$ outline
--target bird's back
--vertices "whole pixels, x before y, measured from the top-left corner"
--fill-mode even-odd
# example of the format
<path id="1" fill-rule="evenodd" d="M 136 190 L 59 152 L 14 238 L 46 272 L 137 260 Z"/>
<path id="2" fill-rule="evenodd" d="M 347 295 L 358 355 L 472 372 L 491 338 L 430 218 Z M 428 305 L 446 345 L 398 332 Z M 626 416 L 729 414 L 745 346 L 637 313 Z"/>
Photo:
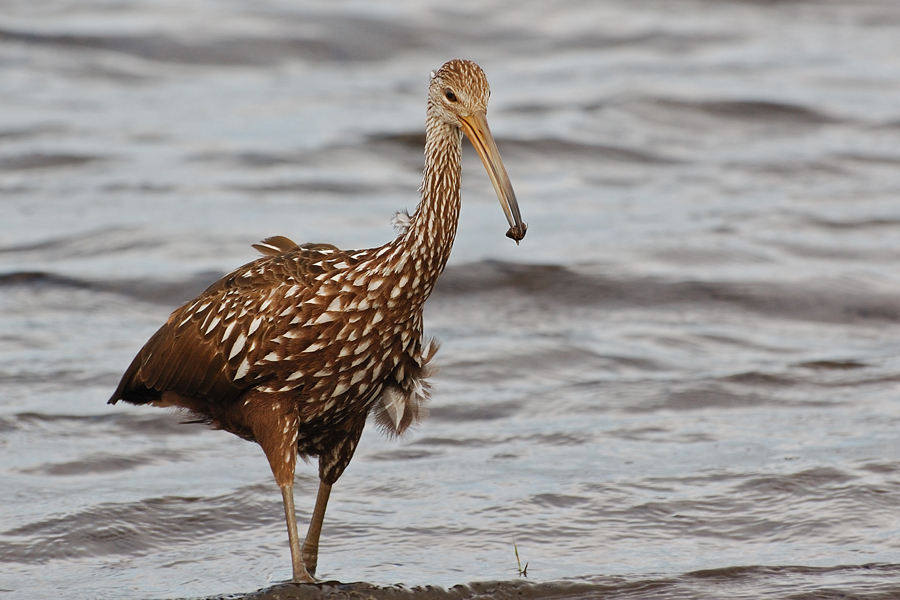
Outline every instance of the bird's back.
<path id="1" fill-rule="evenodd" d="M 390 432 L 399 433 L 420 416 L 419 408 L 427 395 L 426 365 L 434 350 L 423 350 L 421 342 L 421 307 L 400 300 L 387 277 L 356 268 L 382 249 L 346 252 L 325 244 L 297 245 L 286 238 L 276 236 L 255 247 L 267 255 L 235 270 L 174 312 L 136 356 L 110 400 L 180 406 L 192 412 L 195 418 L 252 440 L 255 436 L 235 406 L 252 390 L 274 404 L 293 403 L 302 428 L 314 432 L 344 424 L 349 419 L 359 428 L 375 399 L 382 398 L 377 415 L 379 423 Z"/>

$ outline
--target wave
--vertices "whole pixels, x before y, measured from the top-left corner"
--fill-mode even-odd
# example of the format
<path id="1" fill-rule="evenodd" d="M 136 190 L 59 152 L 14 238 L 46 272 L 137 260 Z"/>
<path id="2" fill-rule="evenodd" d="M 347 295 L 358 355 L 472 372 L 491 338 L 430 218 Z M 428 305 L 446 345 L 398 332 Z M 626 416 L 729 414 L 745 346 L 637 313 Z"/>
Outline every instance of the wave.
<path id="1" fill-rule="evenodd" d="M 435 287 L 434 302 L 440 302 L 480 296 L 527 298 L 532 301 L 535 309 L 543 310 L 571 306 L 593 307 L 606 309 L 619 307 L 640 308 L 674 305 L 724 306 L 764 314 L 768 317 L 831 323 L 849 323 L 866 320 L 900 322 L 900 303 L 895 295 L 869 290 L 861 285 L 849 290 L 846 285 L 825 280 L 793 283 L 671 280 L 649 277 L 625 277 L 579 272 L 563 266 L 489 261 L 447 267 Z M 152 303 L 176 305 L 194 297 L 224 274 L 216 272 L 203 272 L 181 280 L 135 279 L 94 280 L 77 278 L 46 272 L 21 271 L 0 274 L 0 286 L 69 287 L 118 294 Z"/>
<path id="2" fill-rule="evenodd" d="M 435 292 L 436 297 L 449 298 L 481 294 L 525 296 L 537 300 L 541 308 L 549 309 L 554 306 L 637 307 L 645 308 L 677 304 L 729 306 L 774 317 L 817 322 L 844 323 L 865 320 L 900 321 L 900 301 L 893 295 L 866 290 L 862 285 L 848 291 L 846 286 L 827 281 L 798 282 L 790 284 L 777 282 L 677 281 L 648 277 L 617 277 L 601 274 L 586 274 L 561 266 L 485 261 L 448 268 L 439 280 Z"/>
<path id="3" fill-rule="evenodd" d="M 274 36 L 192 37 L 188 40 L 176 34 L 108 35 L 44 32 L 10 29 L 0 29 L 0 42 L 14 42 L 33 45 L 63 47 L 76 51 L 103 51 L 128 55 L 155 62 L 224 66 L 267 66 L 298 58 L 317 61 L 364 61 L 383 60 L 402 50 L 419 47 L 424 39 L 413 27 L 383 20 L 356 18 L 317 18 L 307 15 L 304 19 L 308 36 Z"/>
<path id="4" fill-rule="evenodd" d="M 4 531 L 0 537 L 0 563 L 41 564 L 51 561 L 113 555 L 143 555 L 171 544 L 190 544 L 233 530 L 252 530 L 281 523 L 278 507 L 281 501 L 272 497 L 270 486 L 253 484 L 221 496 L 201 498 L 185 497 L 161 497 L 126 503 L 103 503 L 62 516 L 43 519 Z"/>
<path id="5" fill-rule="evenodd" d="M 148 279 L 96 280 L 70 277 L 46 272 L 25 272 L 0 273 L 0 288 L 11 286 L 70 288 L 117 294 L 146 302 L 174 307 L 195 297 L 224 274 L 205 272 L 181 280 L 167 281 Z"/>
<path id="6" fill-rule="evenodd" d="M 15 156 L 7 156 L 0 158 L 0 171 L 12 171 L 81 166 L 90 163 L 95 163 L 106 159 L 100 156 L 65 154 L 28 153 Z"/>
<path id="7" fill-rule="evenodd" d="M 689 101 L 662 99 L 655 102 L 663 108 L 695 111 L 709 116 L 721 119 L 794 125 L 818 125 L 839 122 L 839 119 L 805 106 L 764 100 L 723 100 Z"/>

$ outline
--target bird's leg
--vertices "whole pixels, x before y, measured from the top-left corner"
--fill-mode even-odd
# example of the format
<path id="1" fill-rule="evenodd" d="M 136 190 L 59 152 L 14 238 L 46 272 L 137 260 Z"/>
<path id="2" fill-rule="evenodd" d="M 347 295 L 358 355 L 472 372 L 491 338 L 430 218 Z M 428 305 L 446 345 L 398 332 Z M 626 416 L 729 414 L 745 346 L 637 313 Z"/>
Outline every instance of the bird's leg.
<path id="1" fill-rule="evenodd" d="M 301 553 L 296 518 L 293 490 L 297 452 L 297 417 L 291 410 L 292 406 L 286 402 L 274 402 L 265 394 L 251 391 L 235 404 L 242 412 L 241 419 L 250 425 L 256 440 L 260 445 L 265 453 L 276 481 L 282 492 L 284 508 L 292 559 L 292 581 L 296 583 L 313 582 L 314 579 L 304 565 Z"/>
<path id="2" fill-rule="evenodd" d="M 328 501 L 332 485 L 320 480 L 320 482 L 315 508 L 310 523 L 307 535 L 302 548 L 302 559 L 309 574 L 314 575 L 316 571 L 318 549 L 321 530 Z"/>
<path id="3" fill-rule="evenodd" d="M 304 563 L 300 549 L 299 538 L 294 504 L 293 489 L 292 484 L 280 487 L 282 492 L 292 560 L 292 570 L 293 574 L 292 581 L 295 583 L 313 582 L 314 580 Z"/>

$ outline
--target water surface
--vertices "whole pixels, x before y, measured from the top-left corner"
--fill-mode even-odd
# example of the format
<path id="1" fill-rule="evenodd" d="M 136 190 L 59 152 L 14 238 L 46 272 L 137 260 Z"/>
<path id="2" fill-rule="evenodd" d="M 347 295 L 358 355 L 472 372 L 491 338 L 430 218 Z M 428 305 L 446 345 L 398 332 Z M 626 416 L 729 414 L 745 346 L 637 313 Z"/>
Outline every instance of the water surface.
<path id="1" fill-rule="evenodd" d="M 0 26 L 0 598 L 188 598 L 363 594 L 386 598 L 893 598 L 900 597 L 900 274 L 900 8 L 893 2 L 773 2 L 675 1 L 382 3 L 69 1 L 6 2 Z M 131 358 L 173 309 L 230 269 L 255 258 L 250 244 L 272 234 L 360 249 L 388 241 L 392 212 L 417 203 L 427 73 L 454 56 L 478 61 L 492 82 L 491 126 L 518 194 L 530 234 L 519 247 L 503 236 L 507 225 L 478 159 L 468 150 L 464 161 L 463 214 L 452 260 L 426 310 L 426 330 L 442 341 L 430 419 L 399 442 L 367 430 L 352 464 L 334 489 L 323 534 L 318 575 L 335 583 L 305 590 L 278 585 L 291 575 L 280 497 L 260 448 L 157 409 L 104 404 Z M 300 466 L 296 489 L 299 521 L 308 520 L 317 484 L 315 465 Z M 514 542 L 530 577 L 517 576 Z"/>

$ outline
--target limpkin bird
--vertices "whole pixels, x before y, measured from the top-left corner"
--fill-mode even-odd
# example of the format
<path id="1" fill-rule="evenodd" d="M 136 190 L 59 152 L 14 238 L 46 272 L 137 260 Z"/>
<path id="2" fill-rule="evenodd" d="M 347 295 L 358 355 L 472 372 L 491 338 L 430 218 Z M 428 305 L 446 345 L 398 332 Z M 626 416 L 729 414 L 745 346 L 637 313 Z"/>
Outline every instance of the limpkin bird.
<path id="1" fill-rule="evenodd" d="M 481 67 L 466 60 L 452 60 L 432 74 L 428 93 L 424 176 L 420 201 L 413 215 L 399 212 L 395 220 L 399 233 L 395 239 L 377 248 L 346 252 L 328 244 L 298 244 L 278 235 L 253 246 L 265 256 L 230 273 L 175 311 L 135 357 L 108 403 L 125 402 L 186 409 L 192 419 L 260 444 L 282 493 L 295 582 L 314 582 L 321 528 L 331 489 L 351 460 L 370 412 L 388 434 L 399 435 L 423 416 L 429 389 L 430 362 L 438 346 L 423 341 L 422 309 L 448 259 L 457 228 L 460 205 L 461 145 L 463 131 L 481 157 L 511 227 L 506 234 L 518 243 L 526 233 L 511 184 L 485 119 L 490 89 Z M 318 457 L 320 485 L 308 532 L 301 548 L 294 507 L 293 486 L 297 457 Z"/>

